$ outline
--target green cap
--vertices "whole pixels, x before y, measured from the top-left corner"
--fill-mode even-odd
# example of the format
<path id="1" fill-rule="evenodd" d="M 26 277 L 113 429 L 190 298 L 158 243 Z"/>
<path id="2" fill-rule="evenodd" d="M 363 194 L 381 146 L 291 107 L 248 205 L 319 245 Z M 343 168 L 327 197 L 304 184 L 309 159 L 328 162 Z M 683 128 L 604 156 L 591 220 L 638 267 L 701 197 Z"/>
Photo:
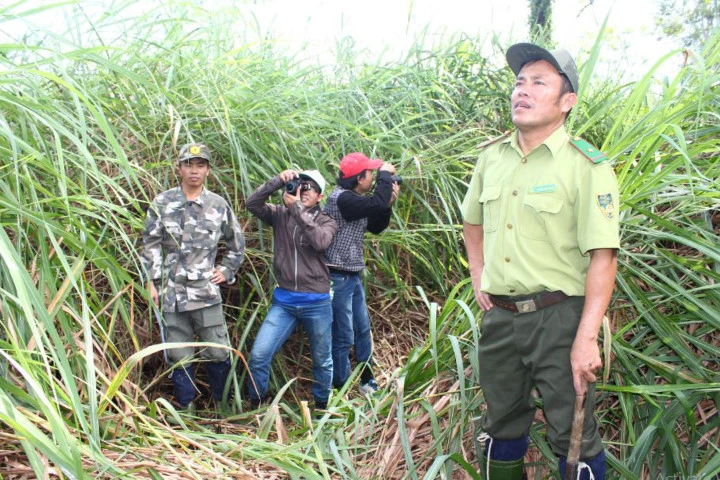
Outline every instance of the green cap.
<path id="1" fill-rule="evenodd" d="M 550 51 L 536 45 L 528 43 L 518 43 L 510 47 L 506 53 L 506 57 L 508 64 L 514 73 L 518 75 L 523 66 L 530 61 L 545 60 L 556 68 L 560 74 L 565 76 L 570 82 L 573 92 L 577 93 L 579 85 L 579 78 L 575 62 L 567 50 L 561 49 Z"/>
<path id="2" fill-rule="evenodd" d="M 182 146 L 179 153 L 178 157 L 178 161 L 180 162 L 189 160 L 193 158 L 198 158 L 207 160 L 209 163 L 211 160 L 211 156 L 210 151 L 208 147 L 202 144 L 196 143 L 190 143 Z"/>

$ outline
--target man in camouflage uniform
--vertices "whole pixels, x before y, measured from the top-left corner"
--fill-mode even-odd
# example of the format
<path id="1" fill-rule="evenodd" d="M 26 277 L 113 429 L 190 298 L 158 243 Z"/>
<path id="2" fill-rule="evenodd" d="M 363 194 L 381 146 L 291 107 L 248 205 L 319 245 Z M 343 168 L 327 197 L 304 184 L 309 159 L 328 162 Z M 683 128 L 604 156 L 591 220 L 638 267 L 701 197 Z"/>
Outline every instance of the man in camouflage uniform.
<path id="1" fill-rule="evenodd" d="M 232 284 L 244 257 L 245 242 L 242 230 L 227 201 L 203 187 L 211 168 L 211 155 L 207 146 L 200 144 L 189 144 L 182 147 L 179 154 L 177 169 L 181 185 L 157 195 L 148 211 L 143 236 L 144 244 L 143 263 L 152 300 L 159 307 L 161 291 L 165 343 L 194 342 L 196 334 L 200 341 L 230 346 L 227 328 L 223 317 L 219 285 L 225 283 Z M 193 346 L 167 349 L 168 360 L 175 366 L 171 374 L 176 399 L 182 408 L 191 409 L 197 391 L 194 382 L 194 365 L 186 361 L 195 353 Z M 207 373 L 212 395 L 216 401 L 221 402 L 230 367 L 229 350 L 215 347 L 201 349 L 200 355 L 207 361 Z M 227 251 L 220 266 L 214 266 L 220 241 L 224 241 Z"/>

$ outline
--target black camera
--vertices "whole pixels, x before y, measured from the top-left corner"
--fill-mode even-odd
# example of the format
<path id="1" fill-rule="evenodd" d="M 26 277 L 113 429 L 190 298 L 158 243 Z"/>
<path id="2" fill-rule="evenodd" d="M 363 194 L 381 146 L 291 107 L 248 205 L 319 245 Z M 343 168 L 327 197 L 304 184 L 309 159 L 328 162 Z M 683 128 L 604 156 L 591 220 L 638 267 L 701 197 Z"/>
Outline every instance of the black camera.
<path id="1" fill-rule="evenodd" d="M 395 175 L 391 176 L 391 181 L 400 185 L 403 183 L 403 180 L 401 176 L 399 175 Z"/>
<path id="2" fill-rule="evenodd" d="M 287 193 L 294 194 L 296 193 L 302 182 L 300 178 L 299 177 L 295 177 L 285 184 L 285 189 Z"/>

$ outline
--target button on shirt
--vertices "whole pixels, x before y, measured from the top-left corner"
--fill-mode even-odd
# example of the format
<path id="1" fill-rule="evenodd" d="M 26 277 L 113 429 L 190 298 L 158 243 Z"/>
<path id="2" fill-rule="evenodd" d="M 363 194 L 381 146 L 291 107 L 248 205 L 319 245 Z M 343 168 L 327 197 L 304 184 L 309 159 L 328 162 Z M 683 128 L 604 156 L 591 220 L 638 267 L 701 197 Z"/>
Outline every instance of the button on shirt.
<path id="1" fill-rule="evenodd" d="M 243 233 L 235 215 L 223 198 L 205 189 L 196 200 L 187 201 L 180 186 L 158 194 L 148 211 L 143 237 L 145 248 L 143 252 L 143 264 L 148 279 L 158 284 L 164 277 L 163 306 L 165 311 L 189 311 L 221 303 L 220 288 L 210 281 L 215 265 L 219 242 L 224 240 L 227 250 L 219 268 L 228 283 L 233 283 L 235 275 L 243 260 L 245 245 Z"/>
<path id="2" fill-rule="evenodd" d="M 484 148 L 480 155 L 467 193 L 461 208 L 464 221 L 473 225 L 482 225 L 484 234 L 484 266 L 481 282 L 483 292 L 498 295 L 520 295 L 559 290 L 569 295 L 578 296 L 585 294 L 585 277 L 589 264 L 589 250 L 603 248 L 619 248 L 618 199 L 617 181 L 609 162 L 593 163 L 570 144 L 568 135 L 562 126 L 526 156 L 518 146 L 517 132 Z"/>

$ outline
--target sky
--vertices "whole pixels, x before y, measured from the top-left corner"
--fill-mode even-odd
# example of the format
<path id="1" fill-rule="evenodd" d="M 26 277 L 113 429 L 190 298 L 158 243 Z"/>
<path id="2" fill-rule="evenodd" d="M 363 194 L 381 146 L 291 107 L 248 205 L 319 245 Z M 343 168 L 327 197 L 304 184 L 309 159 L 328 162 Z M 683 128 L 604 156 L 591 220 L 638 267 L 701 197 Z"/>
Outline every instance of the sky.
<path id="1" fill-rule="evenodd" d="M 379 58 L 389 61 L 401 58 L 422 32 L 430 38 L 423 45 L 432 45 L 434 39 L 453 34 L 463 34 L 484 39 L 483 52 L 499 65 L 504 64 L 502 53 L 492 46 L 492 32 L 501 46 L 527 40 L 528 0 L 249 0 L 229 2 L 225 0 L 204 0 L 207 9 L 235 7 L 248 14 L 258 26 L 256 35 L 261 38 L 274 37 L 279 45 L 293 52 L 302 47 L 302 56 L 325 63 L 333 62 L 338 39 L 352 37 L 357 50 L 366 50 L 368 60 Z M 580 64 L 591 48 L 607 16 L 608 23 L 596 75 L 619 75 L 628 80 L 637 80 L 658 58 L 678 48 L 672 41 L 659 38 L 654 25 L 659 0 L 553 0 L 553 37 L 559 47 L 566 48 Z M 79 2 L 88 13 L 104 12 L 111 0 L 84 0 Z M 661 77 L 675 74 L 682 58 L 679 54 L 660 68 L 656 76 Z M 130 10 L 139 10 L 156 4 L 177 5 L 183 0 L 146 0 L 133 3 Z M 0 35 L 27 27 L 27 22 L 12 23 L 0 24 Z M 30 23 L 43 24 L 57 21 L 57 12 L 46 17 L 29 18 Z M 22 5 L 31 5 L 34 0 L 26 0 Z"/>
<path id="2" fill-rule="evenodd" d="M 346 35 L 353 38 L 357 46 L 382 55 L 385 59 L 397 57 L 412 44 L 416 36 L 427 27 L 429 35 L 460 33 L 487 38 L 486 54 L 493 54 L 490 32 L 494 32 L 502 45 L 527 40 L 528 0 L 362 0 L 275 0 L 268 2 L 258 2 L 257 11 L 261 24 L 289 46 L 306 41 L 308 55 L 321 54 L 339 38 Z M 601 58 L 607 75 L 622 73 L 633 79 L 645 73 L 654 62 L 677 47 L 672 41 L 659 38 L 654 24 L 659 0 L 553 0 L 553 37 L 559 47 L 566 48 L 573 55 L 580 58 L 590 50 L 607 16 L 608 20 L 604 44 L 608 47 Z M 668 62 L 659 72 L 660 76 L 673 74 L 680 60 Z"/>

